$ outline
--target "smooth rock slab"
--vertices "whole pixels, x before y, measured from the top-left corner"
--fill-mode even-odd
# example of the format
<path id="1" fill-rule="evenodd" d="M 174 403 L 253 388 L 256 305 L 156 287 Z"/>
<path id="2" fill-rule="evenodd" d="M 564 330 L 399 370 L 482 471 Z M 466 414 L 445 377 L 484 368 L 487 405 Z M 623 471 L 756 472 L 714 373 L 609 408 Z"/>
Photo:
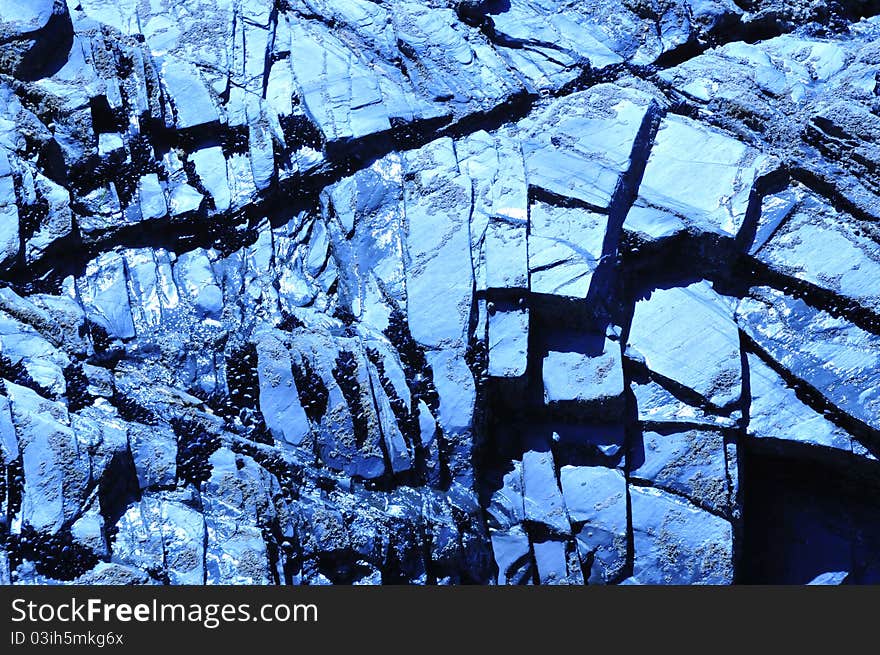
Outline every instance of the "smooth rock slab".
<path id="1" fill-rule="evenodd" d="M 522 522 L 525 518 L 524 509 L 522 467 L 522 461 L 514 460 L 511 464 L 511 470 L 506 472 L 502 477 L 500 488 L 492 494 L 487 513 L 491 525 L 506 529 Z"/>
<path id="2" fill-rule="evenodd" d="M 204 516 L 198 511 L 178 501 L 162 501 L 160 513 L 162 518 L 161 529 L 164 552 L 164 566 L 168 573 L 170 584 L 205 584 L 205 547 L 207 535 Z"/>
<path id="3" fill-rule="evenodd" d="M 0 180 L 0 263 L 4 266 L 10 264 L 19 251 L 20 247 L 19 234 L 19 214 L 16 201 L 13 179 L 12 175 L 1 175 Z M 5 158 L 4 151 L 0 149 L 0 158 Z M 0 160 L 0 166 L 4 163 Z"/>
<path id="4" fill-rule="evenodd" d="M 733 552 L 732 531 L 730 523 L 685 501 L 658 489 L 644 487 L 630 486 L 634 539 L 634 581 L 643 584 L 703 584 L 714 585 L 731 583 L 733 576 Z"/>
<path id="5" fill-rule="evenodd" d="M 802 402 L 792 388 L 786 384 L 781 376 L 756 355 L 748 353 L 751 401 L 747 434 L 753 438 L 795 442 L 807 445 L 837 449 L 849 452 L 860 449 L 848 433 Z"/>
<path id="6" fill-rule="evenodd" d="M 44 27 L 53 15 L 55 2 L 51 0 L 30 0 L 26 2 L 19 2 L 15 0 L 0 0 L 0 27 L 2 36 L 6 37 L 34 32 Z"/>
<path id="7" fill-rule="evenodd" d="M 531 292 L 536 293 L 583 299 L 587 297 L 593 274 L 601 258 L 608 219 L 605 215 L 582 209 L 559 207 L 536 201 L 530 208 L 530 230 L 528 244 L 528 258 Z"/>
<path id="8" fill-rule="evenodd" d="M 732 510 L 732 500 L 735 493 L 728 482 L 725 442 L 721 432 L 704 430 L 687 430 L 664 433 L 649 431 L 642 432 L 641 447 L 634 449 L 631 458 L 631 479 L 642 480 L 662 489 L 685 496 L 698 505 L 726 515 Z"/>
<path id="9" fill-rule="evenodd" d="M 644 241 L 656 241 L 685 231 L 694 235 L 709 233 L 732 238 L 738 234 L 744 223 L 752 189 L 756 179 L 770 166 L 770 159 L 726 134 L 680 115 L 668 115 L 661 123 L 647 163 L 636 203 L 625 220 L 624 229 L 638 235 Z"/>
<path id="10" fill-rule="evenodd" d="M 648 298 L 637 302 L 629 337 L 629 346 L 642 355 L 649 370 L 682 385 L 696 393 L 716 407 L 726 407 L 740 399 L 742 370 L 738 329 L 733 320 L 733 306 L 731 301 L 717 294 L 705 280 L 682 288 L 662 289 L 654 290 Z"/>
<path id="11" fill-rule="evenodd" d="M 128 295 L 124 260 L 118 252 L 110 251 L 99 256 L 87 264 L 84 276 L 77 280 L 78 291 L 87 317 L 104 328 L 110 337 L 124 339 L 135 337 L 135 332 Z"/>
<path id="12" fill-rule="evenodd" d="M 498 584 L 502 585 L 517 584 L 529 584 L 533 563 L 530 551 L 530 545 L 528 537 L 520 526 L 514 526 L 507 530 L 491 532 L 491 541 L 494 559 L 498 568 Z"/>
<path id="13" fill-rule="evenodd" d="M 705 408 L 695 406 L 677 397 L 668 389 L 655 380 L 633 380 L 629 386 L 635 398 L 638 413 L 637 417 L 640 422 L 649 424 L 666 423 L 685 423 L 724 427 L 732 427 L 737 423 L 734 419 L 736 412 L 731 417 L 714 414 Z"/>
<path id="14" fill-rule="evenodd" d="M 610 207 L 622 175 L 629 169 L 634 146 L 643 129 L 646 118 L 656 110 L 655 101 L 645 93 L 603 83 L 583 92 L 572 94 L 554 102 L 543 112 L 522 122 L 523 127 L 530 130 L 523 144 L 528 184 L 564 198 L 570 198 L 602 210 Z"/>
<path id="15" fill-rule="evenodd" d="M 850 215 L 835 210 L 811 194 L 804 199 L 754 257 L 776 273 L 812 284 L 876 313 L 880 313 L 880 255 L 876 241 L 862 232 L 860 223 Z"/>
<path id="16" fill-rule="evenodd" d="M 548 540 L 546 541 L 533 541 L 533 547 L 539 582 L 543 585 L 561 585 L 566 584 L 583 585 L 583 576 L 579 561 L 574 553 L 568 553 L 568 542 L 557 540 Z"/>
<path id="17" fill-rule="evenodd" d="M 146 221 L 163 218 L 167 213 L 167 205 L 164 193 L 159 179 L 156 174 L 147 174 L 140 178 L 138 185 L 138 191 L 140 206 L 141 217 Z"/>
<path id="18" fill-rule="evenodd" d="M 527 308 L 509 308 L 505 306 L 504 310 L 497 310 L 490 313 L 488 320 L 489 363 L 488 374 L 492 377 L 515 378 L 525 375 L 527 364 L 529 325 L 529 312 Z"/>
<path id="19" fill-rule="evenodd" d="M 259 405 L 267 426 L 276 438 L 295 446 L 301 445 L 309 434 L 310 424 L 300 402 L 297 388 L 293 375 L 290 355 L 284 344 L 271 334 L 266 333 L 257 343 L 258 363 L 257 369 L 260 386 Z"/>
<path id="20" fill-rule="evenodd" d="M 466 334 L 471 309 L 473 280 L 468 223 L 471 200 L 471 180 L 459 172 L 452 139 L 441 139 L 407 155 L 405 168 L 414 175 L 414 183 L 405 187 L 406 227 L 406 250 L 409 262 L 406 271 L 407 306 L 410 329 L 415 340 L 426 346 L 441 347 L 461 344 Z"/>
<path id="21" fill-rule="evenodd" d="M 544 359 L 542 371 L 545 402 L 550 405 L 565 403 L 573 403 L 586 406 L 598 405 L 602 407 L 613 405 L 622 398 L 624 383 L 619 342 L 605 340 L 603 352 L 595 355 L 573 352 L 562 352 L 550 351 Z"/>
<path id="22" fill-rule="evenodd" d="M 206 125 L 218 120 L 217 110 L 213 100 L 197 68 L 190 63 L 182 61 L 173 57 L 168 57 L 161 63 L 161 77 L 168 95 L 174 107 L 175 126 L 180 129 L 186 129 Z"/>
<path id="23" fill-rule="evenodd" d="M 609 468 L 565 465 L 560 470 L 560 478 L 563 495 L 572 525 L 581 525 L 576 535 L 576 545 L 582 562 L 587 562 L 592 555 L 593 562 L 588 581 L 592 584 L 602 584 L 612 581 L 619 575 L 626 563 L 627 545 L 627 523 L 626 480 L 619 470 Z"/>
<path id="24" fill-rule="evenodd" d="M 528 289 L 529 285 L 527 243 L 528 222 L 505 217 L 489 220 L 485 237 L 486 281 L 488 289 Z"/>
<path id="25" fill-rule="evenodd" d="M 143 490 L 153 487 L 171 486 L 175 484 L 177 472 L 176 468 L 177 446 L 175 435 L 170 430 L 157 428 L 136 423 L 130 423 L 128 427 L 129 446 L 137 475 L 139 486 Z"/>
<path id="26" fill-rule="evenodd" d="M 68 413 L 64 404 L 46 400 L 30 389 L 6 381 L 5 386 L 11 402 L 12 419 L 16 429 L 24 472 L 24 485 L 21 509 L 22 524 L 31 526 L 39 532 L 55 533 L 76 516 L 84 499 L 90 471 L 88 454 L 80 449 L 74 432 L 69 425 Z"/>
<path id="27" fill-rule="evenodd" d="M 756 287 L 740 302 L 736 315 L 739 325 L 757 345 L 794 378 L 804 381 L 817 390 L 833 405 L 875 429 L 880 429 L 880 336 L 863 330 L 843 319 L 834 317 L 823 311 L 768 287 Z"/>
<path id="28" fill-rule="evenodd" d="M 566 513 L 564 501 L 557 482 L 552 452 L 540 448 L 527 450 L 523 455 L 523 492 L 525 515 L 526 519 L 543 524 L 549 528 L 562 534 L 569 534 L 570 524 Z"/>

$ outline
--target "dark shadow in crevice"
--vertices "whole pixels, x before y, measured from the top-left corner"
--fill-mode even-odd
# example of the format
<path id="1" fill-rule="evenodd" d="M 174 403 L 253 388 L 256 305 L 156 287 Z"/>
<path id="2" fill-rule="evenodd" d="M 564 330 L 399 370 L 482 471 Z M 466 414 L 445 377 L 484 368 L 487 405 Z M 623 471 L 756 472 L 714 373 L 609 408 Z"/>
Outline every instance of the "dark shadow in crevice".
<path id="1" fill-rule="evenodd" d="M 805 584 L 824 573 L 846 571 L 849 584 L 880 584 L 880 489 L 875 462 L 864 466 L 874 471 L 861 471 L 861 467 L 830 460 L 806 459 L 797 448 L 789 449 L 786 455 L 770 454 L 750 440 L 747 447 L 741 449 L 744 494 L 743 531 L 737 582 L 743 584 Z"/>

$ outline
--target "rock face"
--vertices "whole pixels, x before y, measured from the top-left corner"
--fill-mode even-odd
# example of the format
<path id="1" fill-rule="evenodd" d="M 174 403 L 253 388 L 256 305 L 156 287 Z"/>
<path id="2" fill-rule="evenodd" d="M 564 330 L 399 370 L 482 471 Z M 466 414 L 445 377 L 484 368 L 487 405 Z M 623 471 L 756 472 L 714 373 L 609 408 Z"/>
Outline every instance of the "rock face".
<path id="1" fill-rule="evenodd" d="M 605 584 L 856 583 L 880 581 L 880 463 L 880 126 L 877 79 L 880 21 L 863 2 L 694 1 L 270 0 L 217 1 L 0 0 L 0 582 L 27 584 Z"/>

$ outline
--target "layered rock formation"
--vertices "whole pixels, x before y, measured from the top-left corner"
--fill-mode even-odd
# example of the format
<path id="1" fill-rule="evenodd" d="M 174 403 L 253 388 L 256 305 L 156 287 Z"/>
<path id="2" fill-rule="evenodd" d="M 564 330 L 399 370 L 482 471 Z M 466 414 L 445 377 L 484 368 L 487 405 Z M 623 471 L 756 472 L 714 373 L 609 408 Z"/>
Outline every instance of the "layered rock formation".
<path id="1" fill-rule="evenodd" d="M 727 584 L 735 582 L 874 582 L 880 579 L 880 463 L 880 202 L 879 3 L 869 1 L 375 0 L 0 0 L 0 583 L 341 584 Z"/>

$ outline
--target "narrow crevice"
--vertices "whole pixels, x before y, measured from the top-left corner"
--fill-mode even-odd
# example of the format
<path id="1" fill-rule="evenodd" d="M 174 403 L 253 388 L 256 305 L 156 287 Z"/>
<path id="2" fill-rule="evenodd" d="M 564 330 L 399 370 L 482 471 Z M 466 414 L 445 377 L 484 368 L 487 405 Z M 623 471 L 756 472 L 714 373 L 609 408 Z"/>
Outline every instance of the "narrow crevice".
<path id="1" fill-rule="evenodd" d="M 864 207 L 854 202 L 840 191 L 832 180 L 823 177 L 814 171 L 795 164 L 790 170 L 791 176 L 810 190 L 828 201 L 836 209 L 850 214 L 857 219 L 873 223 L 880 222 L 880 213 L 876 214 L 869 211 Z"/>
<path id="2" fill-rule="evenodd" d="M 880 314 L 859 304 L 856 300 L 846 297 L 807 281 L 786 275 L 774 270 L 767 265 L 750 257 L 749 262 L 752 286 L 768 286 L 782 291 L 788 296 L 806 302 L 809 306 L 822 311 L 836 318 L 842 318 L 863 330 L 880 336 Z"/>

